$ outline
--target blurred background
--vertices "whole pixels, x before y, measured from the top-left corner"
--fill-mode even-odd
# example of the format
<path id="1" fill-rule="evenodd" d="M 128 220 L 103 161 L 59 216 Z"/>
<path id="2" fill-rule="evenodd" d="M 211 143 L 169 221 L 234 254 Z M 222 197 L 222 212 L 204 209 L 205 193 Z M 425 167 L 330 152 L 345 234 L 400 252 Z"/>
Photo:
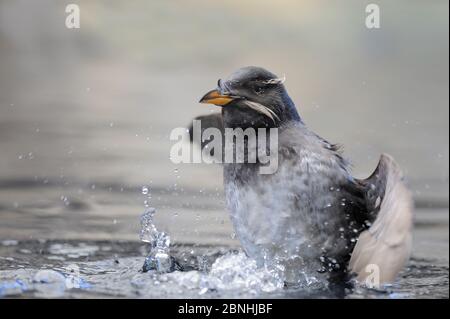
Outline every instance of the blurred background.
<path id="1" fill-rule="evenodd" d="M 224 206 L 221 166 L 203 164 L 175 165 L 169 161 L 170 131 L 175 127 L 187 127 L 194 116 L 218 110 L 196 102 L 222 78 L 241 66 L 258 65 L 286 77 L 286 86 L 308 126 L 324 138 L 345 145 L 346 156 L 353 162 L 355 177 L 367 177 L 376 166 L 380 153 L 387 152 L 394 156 L 405 170 L 418 206 L 415 248 L 419 255 L 443 256 L 448 261 L 449 145 L 448 0 L 375 1 L 381 7 L 381 28 L 369 30 L 364 26 L 366 1 L 208 1 L 204 0 L 184 1 L 76 1 L 81 10 L 81 29 L 67 29 L 65 7 L 70 2 L 51 0 L 0 0 L 0 239 L 33 239 L 138 240 L 139 220 L 146 200 L 158 210 L 156 219 L 160 228 L 168 231 L 175 242 L 236 245 Z M 143 186 L 150 188 L 149 194 L 140 193 Z"/>

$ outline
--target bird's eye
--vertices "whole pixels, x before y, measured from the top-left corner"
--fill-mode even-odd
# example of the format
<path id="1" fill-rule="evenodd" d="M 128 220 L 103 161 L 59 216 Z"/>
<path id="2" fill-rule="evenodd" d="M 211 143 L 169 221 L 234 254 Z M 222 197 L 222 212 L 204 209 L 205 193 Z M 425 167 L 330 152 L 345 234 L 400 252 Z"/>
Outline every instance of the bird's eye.
<path id="1" fill-rule="evenodd" d="M 264 88 L 261 86 L 255 86 L 254 88 L 254 92 L 257 94 L 262 94 L 264 92 Z"/>

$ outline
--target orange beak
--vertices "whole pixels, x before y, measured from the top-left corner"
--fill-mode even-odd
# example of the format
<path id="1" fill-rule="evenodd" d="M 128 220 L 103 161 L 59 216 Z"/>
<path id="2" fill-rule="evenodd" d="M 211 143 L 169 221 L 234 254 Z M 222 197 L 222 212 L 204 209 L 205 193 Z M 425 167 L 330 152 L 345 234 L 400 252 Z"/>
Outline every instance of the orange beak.
<path id="1" fill-rule="evenodd" d="M 210 91 L 206 94 L 200 99 L 199 103 L 210 104 L 212 104 L 220 106 L 224 106 L 226 105 L 235 99 L 236 98 L 231 96 L 222 94 L 217 90 L 213 90 L 211 91 Z"/>

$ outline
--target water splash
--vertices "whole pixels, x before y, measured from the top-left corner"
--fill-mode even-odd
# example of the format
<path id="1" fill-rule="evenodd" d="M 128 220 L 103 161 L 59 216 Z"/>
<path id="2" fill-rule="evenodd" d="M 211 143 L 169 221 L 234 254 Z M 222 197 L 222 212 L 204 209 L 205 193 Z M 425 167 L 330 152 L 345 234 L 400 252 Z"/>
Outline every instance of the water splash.
<path id="1" fill-rule="evenodd" d="M 147 208 L 144 212 L 141 217 L 141 221 L 140 240 L 145 243 L 148 243 L 153 244 L 155 241 L 158 234 L 156 227 L 153 223 L 153 217 L 156 212 L 156 208 Z"/>
<path id="2" fill-rule="evenodd" d="M 244 252 L 241 251 L 237 253 L 229 253 L 220 257 L 213 263 L 209 276 L 210 282 L 214 283 L 216 287 L 214 288 L 221 290 L 231 290 L 246 289 L 256 292 L 271 292 L 284 288 L 284 278 L 282 272 L 270 267 L 258 267 L 256 261 L 246 256 Z"/>
<path id="3" fill-rule="evenodd" d="M 27 287 L 25 283 L 20 279 L 16 279 L 13 281 L 1 282 L 0 285 L 0 297 L 12 296 L 19 295 L 27 291 Z"/>
<path id="4" fill-rule="evenodd" d="M 262 292 L 271 292 L 284 287 L 284 278 L 282 274 L 282 270 L 272 267 L 258 267 L 256 261 L 246 256 L 244 252 L 232 252 L 218 257 L 209 268 L 204 258 L 198 258 L 199 265 L 198 270 L 186 271 L 182 272 L 183 268 L 170 254 L 170 236 L 166 233 L 158 230 L 153 221 L 156 212 L 156 208 L 147 208 L 141 217 L 141 223 L 140 240 L 149 245 L 149 252 L 145 260 L 143 267 L 143 272 L 155 272 L 160 274 L 156 279 L 159 285 L 163 282 L 172 282 L 189 289 L 196 289 L 201 296 L 209 291 L 235 290 L 244 289 L 253 293 Z"/>
<path id="5" fill-rule="evenodd" d="M 62 297 L 64 295 L 66 287 L 66 279 L 62 273 L 52 270 L 39 270 L 35 275 L 33 279 L 34 287 L 37 297 L 54 298 Z"/>
<path id="6" fill-rule="evenodd" d="M 158 231 L 153 222 L 153 218 L 156 212 L 156 208 L 147 208 L 141 218 L 141 225 L 140 238 L 142 242 L 149 244 L 149 253 L 146 258 L 143 267 L 144 272 L 154 270 L 160 273 L 164 273 L 173 271 L 179 269 L 178 265 L 170 255 L 170 237 L 167 233 Z"/>

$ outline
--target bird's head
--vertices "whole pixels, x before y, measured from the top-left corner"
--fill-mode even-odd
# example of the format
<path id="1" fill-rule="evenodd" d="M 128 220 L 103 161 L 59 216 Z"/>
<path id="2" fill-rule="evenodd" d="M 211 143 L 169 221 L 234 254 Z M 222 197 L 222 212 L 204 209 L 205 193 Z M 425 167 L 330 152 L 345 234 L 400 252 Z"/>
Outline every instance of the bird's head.
<path id="1" fill-rule="evenodd" d="M 225 127 L 278 127 L 289 121 L 300 121 L 300 118 L 292 101 L 288 95 L 284 86 L 284 78 L 279 78 L 274 74 L 262 68 L 250 66 L 239 69 L 225 80 L 219 80 L 216 89 L 210 91 L 201 98 L 200 103 L 214 104 L 223 107 L 223 118 Z"/>

